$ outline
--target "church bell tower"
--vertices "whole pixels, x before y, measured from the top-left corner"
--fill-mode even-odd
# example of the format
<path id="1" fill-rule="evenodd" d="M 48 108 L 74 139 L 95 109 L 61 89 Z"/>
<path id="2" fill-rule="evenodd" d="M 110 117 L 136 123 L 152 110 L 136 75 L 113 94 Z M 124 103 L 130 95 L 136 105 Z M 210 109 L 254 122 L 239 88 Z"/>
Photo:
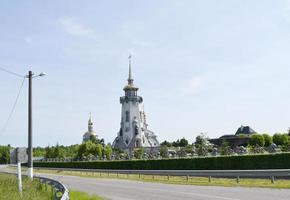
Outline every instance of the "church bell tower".
<path id="1" fill-rule="evenodd" d="M 147 129 L 148 125 L 146 121 L 146 118 L 144 110 L 143 99 L 141 96 L 138 96 L 137 91 L 140 89 L 134 85 L 134 80 L 132 75 L 131 56 L 129 56 L 129 68 L 128 83 L 123 89 L 126 95 L 120 98 L 120 102 L 122 105 L 120 129 L 116 138 L 113 144 L 113 147 L 125 150 L 130 150 L 134 148 L 147 147 L 158 147 L 159 143 L 157 139 L 155 134 L 151 131 Z"/>

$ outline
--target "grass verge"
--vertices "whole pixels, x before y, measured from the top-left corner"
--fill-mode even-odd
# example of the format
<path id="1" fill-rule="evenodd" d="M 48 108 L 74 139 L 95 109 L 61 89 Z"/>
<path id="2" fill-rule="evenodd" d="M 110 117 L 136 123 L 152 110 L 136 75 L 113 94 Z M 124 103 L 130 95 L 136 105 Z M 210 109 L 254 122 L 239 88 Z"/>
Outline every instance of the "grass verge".
<path id="1" fill-rule="evenodd" d="M 238 187 L 254 187 L 271 188 L 290 189 L 290 180 L 275 180 L 273 184 L 270 179 L 258 179 L 240 178 L 237 184 L 237 179 L 231 178 L 211 178 L 211 179 L 204 177 L 191 177 L 169 176 L 162 176 L 142 175 L 138 175 L 132 174 L 128 175 L 122 174 L 102 173 L 98 172 L 85 172 L 77 171 L 55 170 L 50 170 L 36 169 L 36 172 L 43 173 L 47 173 L 63 175 L 69 175 L 82 177 L 97 178 L 125 179 L 130 180 L 150 182 L 155 182 L 169 184 L 193 185 L 212 186 Z"/>
<path id="2" fill-rule="evenodd" d="M 78 191 L 70 191 L 70 200 L 103 200 L 103 198 L 95 195 L 91 195 Z"/>
<path id="3" fill-rule="evenodd" d="M 18 181 L 16 177 L 17 176 L 12 175 L 0 174 L 0 200 L 49 200 L 53 199 L 52 192 L 45 187 L 45 185 L 36 180 L 32 181 L 31 181 L 26 178 L 23 179 L 23 188 L 22 197 L 20 194 L 18 190 Z"/>

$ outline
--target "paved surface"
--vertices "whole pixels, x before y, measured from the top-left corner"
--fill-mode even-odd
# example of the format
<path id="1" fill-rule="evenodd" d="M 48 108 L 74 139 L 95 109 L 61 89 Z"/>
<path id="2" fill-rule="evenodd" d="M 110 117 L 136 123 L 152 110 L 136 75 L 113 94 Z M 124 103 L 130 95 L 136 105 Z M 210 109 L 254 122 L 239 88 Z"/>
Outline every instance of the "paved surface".
<path id="1" fill-rule="evenodd" d="M 234 188 L 225 187 L 203 186 L 175 185 L 164 184 L 124 180 L 106 179 L 86 178 L 71 176 L 50 175 L 46 174 L 40 174 L 40 175 L 59 180 L 70 189 L 82 191 L 92 194 L 96 194 L 112 200 L 148 200 L 194 200 L 290 200 L 290 190 L 286 189 L 272 189 L 252 188 L 232 187 Z"/>

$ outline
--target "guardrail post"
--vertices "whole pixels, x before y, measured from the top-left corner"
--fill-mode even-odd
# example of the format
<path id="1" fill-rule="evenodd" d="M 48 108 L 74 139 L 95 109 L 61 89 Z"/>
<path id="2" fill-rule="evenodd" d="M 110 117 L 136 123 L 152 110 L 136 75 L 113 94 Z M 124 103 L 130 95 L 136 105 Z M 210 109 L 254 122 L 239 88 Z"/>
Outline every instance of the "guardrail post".
<path id="1" fill-rule="evenodd" d="M 275 179 L 274 176 L 271 176 L 271 183 L 274 184 L 275 183 Z"/>
<path id="2" fill-rule="evenodd" d="M 110 175 L 108 171 L 108 173 L 108 178 Z"/>
<path id="3" fill-rule="evenodd" d="M 155 177 L 154 176 L 153 174 L 152 177 L 153 181 Z"/>
<path id="4" fill-rule="evenodd" d="M 189 180 L 189 176 L 187 174 L 186 178 L 186 182 L 190 181 Z"/>
<path id="5" fill-rule="evenodd" d="M 239 183 L 240 182 L 240 178 L 241 177 L 237 176 L 236 181 L 236 183 Z"/>
<path id="6" fill-rule="evenodd" d="M 211 183 L 211 177 L 210 175 L 208 179 L 209 183 Z"/>
<path id="7" fill-rule="evenodd" d="M 119 177 L 119 173 L 117 171 L 117 177 Z"/>
<path id="8" fill-rule="evenodd" d="M 139 179 L 141 179 L 141 174 L 139 174 Z"/>

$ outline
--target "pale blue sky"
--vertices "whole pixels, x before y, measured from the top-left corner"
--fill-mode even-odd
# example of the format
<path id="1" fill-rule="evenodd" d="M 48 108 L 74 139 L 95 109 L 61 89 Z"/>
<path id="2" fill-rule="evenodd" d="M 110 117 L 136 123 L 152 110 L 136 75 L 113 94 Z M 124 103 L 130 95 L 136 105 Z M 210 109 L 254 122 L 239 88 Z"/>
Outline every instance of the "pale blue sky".
<path id="1" fill-rule="evenodd" d="M 24 75 L 30 69 L 37 73 L 44 71 L 49 75 L 34 80 L 34 144 L 44 146 L 58 143 L 66 145 L 82 142 L 82 134 L 86 131 L 89 112 L 92 114 L 97 134 L 107 142 L 112 142 L 119 130 L 120 118 L 120 110 L 119 97 L 123 95 L 122 89 L 126 82 L 128 70 L 128 54 L 133 53 L 133 71 L 135 82 L 140 88 L 139 95 L 143 96 L 150 128 L 157 134 L 160 141 L 185 137 L 191 141 L 201 132 L 207 132 L 209 137 L 217 137 L 221 135 L 234 133 L 241 124 L 250 126 L 257 131 L 270 133 L 285 132 L 290 125 L 289 119 L 290 107 L 290 1 L 244 0 L 219 0 L 186 0 L 106 1 L 15 1 L 0 1 L 0 66 Z M 0 144 L 9 144 L 23 146 L 27 145 L 27 82 L 26 82 L 14 114 L 5 132 L 0 132 Z M 0 129 L 4 125 L 13 103 L 22 79 L 0 71 L 0 112 Z"/>

